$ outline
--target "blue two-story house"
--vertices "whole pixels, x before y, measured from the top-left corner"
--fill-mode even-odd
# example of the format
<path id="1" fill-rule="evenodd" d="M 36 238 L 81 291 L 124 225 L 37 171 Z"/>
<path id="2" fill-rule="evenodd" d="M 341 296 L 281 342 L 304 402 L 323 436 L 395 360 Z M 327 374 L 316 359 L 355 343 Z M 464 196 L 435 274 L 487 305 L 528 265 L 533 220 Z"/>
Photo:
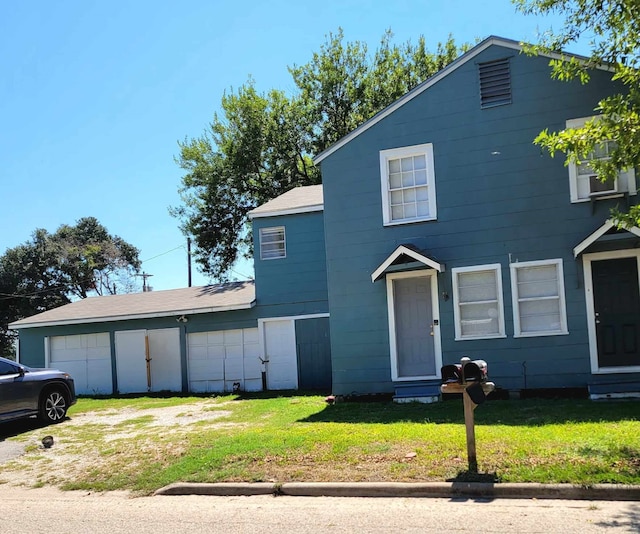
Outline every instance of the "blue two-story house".
<path id="1" fill-rule="evenodd" d="M 560 82 L 550 77 L 549 57 L 533 57 L 523 54 L 519 43 L 491 36 L 316 157 L 321 166 L 324 191 L 324 213 L 334 392 L 339 394 L 395 392 L 397 399 L 437 397 L 441 364 L 456 363 L 463 356 L 488 361 L 490 379 L 504 389 L 589 387 L 593 395 L 640 391 L 640 296 L 638 288 L 639 230 L 617 230 L 609 221 L 611 207 L 634 203 L 637 186 L 633 169 L 622 171 L 615 183 L 602 183 L 587 164 L 565 166 L 562 158 L 552 158 L 532 142 L 543 129 L 555 131 L 580 124 L 593 115 L 599 100 L 617 90 L 610 70 L 594 70 L 588 84 Z M 606 157 L 606 143 L 599 157 Z"/>

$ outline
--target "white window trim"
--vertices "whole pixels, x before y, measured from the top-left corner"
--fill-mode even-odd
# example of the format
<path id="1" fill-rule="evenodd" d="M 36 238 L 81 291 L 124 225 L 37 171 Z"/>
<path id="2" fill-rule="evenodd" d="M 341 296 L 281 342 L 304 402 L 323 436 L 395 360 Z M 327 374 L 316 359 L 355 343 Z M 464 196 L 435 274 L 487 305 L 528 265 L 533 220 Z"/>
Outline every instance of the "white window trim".
<path id="1" fill-rule="evenodd" d="M 274 260 L 283 259 L 287 257 L 286 243 L 286 232 L 284 226 L 276 226 L 274 227 L 269 227 L 261 228 L 259 232 L 260 236 L 260 259 L 266 261 Z M 270 257 L 264 257 L 263 250 L 263 234 L 267 232 L 277 233 L 281 231 L 283 236 L 282 242 L 283 244 L 283 254 L 278 256 Z"/>
<path id="2" fill-rule="evenodd" d="M 380 151 L 380 165 L 381 187 L 383 214 L 383 226 L 390 226 L 435 220 L 437 219 L 436 206 L 436 195 L 433 150 L 433 143 L 423 144 L 399 148 L 389 149 Z M 420 155 L 424 155 L 426 160 L 427 184 L 429 195 L 429 216 L 395 221 L 391 220 L 391 209 L 389 198 L 388 160 Z"/>
<path id="3" fill-rule="evenodd" d="M 434 354 L 436 374 L 432 376 L 428 375 L 408 377 L 399 377 L 398 372 L 397 347 L 397 342 L 395 318 L 395 302 L 393 285 L 393 281 L 397 279 L 407 278 L 430 277 L 431 286 L 432 314 L 434 320 L 439 319 L 439 309 L 437 279 L 437 273 L 432 270 L 425 271 L 413 271 L 390 274 L 387 275 L 386 281 L 389 333 L 389 343 L 392 381 L 398 382 L 418 380 L 437 379 L 441 377 L 438 373 L 442 366 L 442 358 L 440 328 L 440 320 L 437 325 L 433 325 Z"/>
<path id="4" fill-rule="evenodd" d="M 586 307 L 591 370 L 592 374 L 636 373 L 640 371 L 640 366 L 632 366 L 600 367 L 598 361 L 598 353 L 595 317 L 595 308 L 593 288 L 592 267 L 591 265 L 593 261 L 628 258 L 636 258 L 638 265 L 639 284 L 640 282 L 640 250 L 633 249 L 583 254 L 583 266 Z"/>
<path id="5" fill-rule="evenodd" d="M 452 268 L 452 280 L 454 307 L 455 341 L 482 339 L 506 338 L 505 328 L 501 264 L 488 264 L 483 265 Z M 493 270 L 496 277 L 496 285 L 498 312 L 499 313 L 498 320 L 499 329 L 498 333 L 486 335 L 463 335 L 461 322 L 458 283 L 458 273 L 464 273 L 486 271 Z"/>
<path id="6" fill-rule="evenodd" d="M 593 200 L 601 200 L 620 197 L 627 193 L 630 195 L 636 195 L 637 191 L 635 175 L 635 170 L 632 168 L 620 171 L 616 180 L 616 191 L 594 194 L 587 197 L 580 198 L 578 188 L 578 165 L 574 162 L 569 162 L 568 166 L 570 183 L 570 195 L 571 203 L 589 202 Z M 599 120 L 597 116 L 592 116 L 566 120 L 566 129 L 581 128 L 588 121 L 592 119 Z"/>
<path id="7" fill-rule="evenodd" d="M 522 262 L 510 263 L 511 285 L 514 327 L 514 338 L 527 337 L 536 337 L 562 335 L 568 335 L 565 292 L 563 265 L 563 259 L 553 259 L 549 260 L 542 260 Z M 557 265 L 558 283 L 559 284 L 558 291 L 559 310 L 561 325 L 560 330 L 532 332 L 521 332 L 520 315 L 518 296 L 516 272 L 518 268 L 542 266 L 547 266 L 553 264 Z"/>

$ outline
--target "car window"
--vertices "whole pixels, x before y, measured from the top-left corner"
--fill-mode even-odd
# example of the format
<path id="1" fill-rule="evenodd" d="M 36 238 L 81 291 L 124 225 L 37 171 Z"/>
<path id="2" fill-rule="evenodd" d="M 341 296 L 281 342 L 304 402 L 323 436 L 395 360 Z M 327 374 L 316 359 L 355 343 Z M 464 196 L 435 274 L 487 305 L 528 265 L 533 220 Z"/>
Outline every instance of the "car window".
<path id="1" fill-rule="evenodd" d="M 2 361 L 0 361 L 0 376 L 5 375 L 13 374 L 17 374 L 18 373 L 18 369 L 16 366 L 6 362 Z"/>

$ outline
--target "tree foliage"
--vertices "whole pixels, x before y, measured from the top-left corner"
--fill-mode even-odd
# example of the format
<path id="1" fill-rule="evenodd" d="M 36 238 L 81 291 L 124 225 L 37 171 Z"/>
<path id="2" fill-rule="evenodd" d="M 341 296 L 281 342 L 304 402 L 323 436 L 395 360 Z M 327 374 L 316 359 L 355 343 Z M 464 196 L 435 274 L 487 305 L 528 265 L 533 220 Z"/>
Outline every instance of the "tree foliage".
<path id="1" fill-rule="evenodd" d="M 539 44 L 531 48 L 532 52 L 565 50 L 582 38 L 590 37 L 590 56 L 583 62 L 573 57 L 563 56 L 551 62 L 553 77 L 562 80 L 578 79 L 585 84 L 589 82 L 589 73 L 593 68 L 605 66 L 613 70 L 613 79 L 621 82 L 625 89 L 600 101 L 595 111 L 599 117 L 586 123 L 583 127 L 555 132 L 543 131 L 535 141 L 553 155 L 557 152 L 565 153 L 567 162 L 589 162 L 603 181 L 614 179 L 620 169 L 639 167 L 640 161 L 640 40 L 640 2 L 632 0 L 513 0 L 523 13 L 539 15 L 554 13 L 564 15 L 564 25 L 560 31 L 546 33 Z M 614 211 L 613 215 L 619 226 L 640 226 L 640 206 L 631 206 L 627 212 Z M 592 159 L 606 140 L 615 140 L 609 146 L 610 159 Z"/>
<path id="2" fill-rule="evenodd" d="M 253 208 L 295 187 L 320 183 L 320 174 L 311 159 L 418 84 L 448 64 L 468 47 L 457 47 L 451 37 L 433 53 L 427 51 L 424 36 L 416 43 L 393 44 L 391 32 L 386 32 L 374 54 L 369 54 L 366 44 L 358 41 L 345 42 L 342 30 L 330 35 L 308 63 L 289 68 L 295 88 L 293 96 L 276 89 L 260 94 L 251 79 L 237 90 L 231 90 L 223 96 L 220 111 L 201 136 L 179 142 L 180 154 L 175 160 L 185 172 L 180 186 L 181 206 L 171 208 L 171 213 L 179 219 L 183 233 L 194 237 L 196 260 L 203 272 L 215 278 L 225 279 L 231 267 L 241 256 L 250 257 L 253 248 L 246 214 Z"/>
<path id="3" fill-rule="evenodd" d="M 15 334 L 7 329 L 9 323 L 68 303 L 75 299 L 96 295 L 112 294 L 132 291 L 135 286 L 132 276 L 140 269 L 139 251 L 120 237 L 111 235 L 93 216 L 79 219 L 75 226 L 61 225 L 53 235 L 43 229 L 35 230 L 30 240 L 6 251 L 0 258 L 0 355 L 11 354 Z"/>

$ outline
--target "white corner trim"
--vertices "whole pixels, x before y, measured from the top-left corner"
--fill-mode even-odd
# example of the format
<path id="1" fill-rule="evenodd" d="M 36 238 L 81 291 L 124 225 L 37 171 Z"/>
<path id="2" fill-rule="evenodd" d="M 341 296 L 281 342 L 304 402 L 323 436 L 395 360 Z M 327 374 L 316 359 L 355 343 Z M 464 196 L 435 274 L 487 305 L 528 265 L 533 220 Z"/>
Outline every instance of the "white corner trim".
<path id="1" fill-rule="evenodd" d="M 438 262 L 403 245 L 401 245 L 371 274 L 372 282 L 377 281 L 391 264 L 401 255 L 406 255 L 441 273 L 445 271 L 445 265 Z"/>

